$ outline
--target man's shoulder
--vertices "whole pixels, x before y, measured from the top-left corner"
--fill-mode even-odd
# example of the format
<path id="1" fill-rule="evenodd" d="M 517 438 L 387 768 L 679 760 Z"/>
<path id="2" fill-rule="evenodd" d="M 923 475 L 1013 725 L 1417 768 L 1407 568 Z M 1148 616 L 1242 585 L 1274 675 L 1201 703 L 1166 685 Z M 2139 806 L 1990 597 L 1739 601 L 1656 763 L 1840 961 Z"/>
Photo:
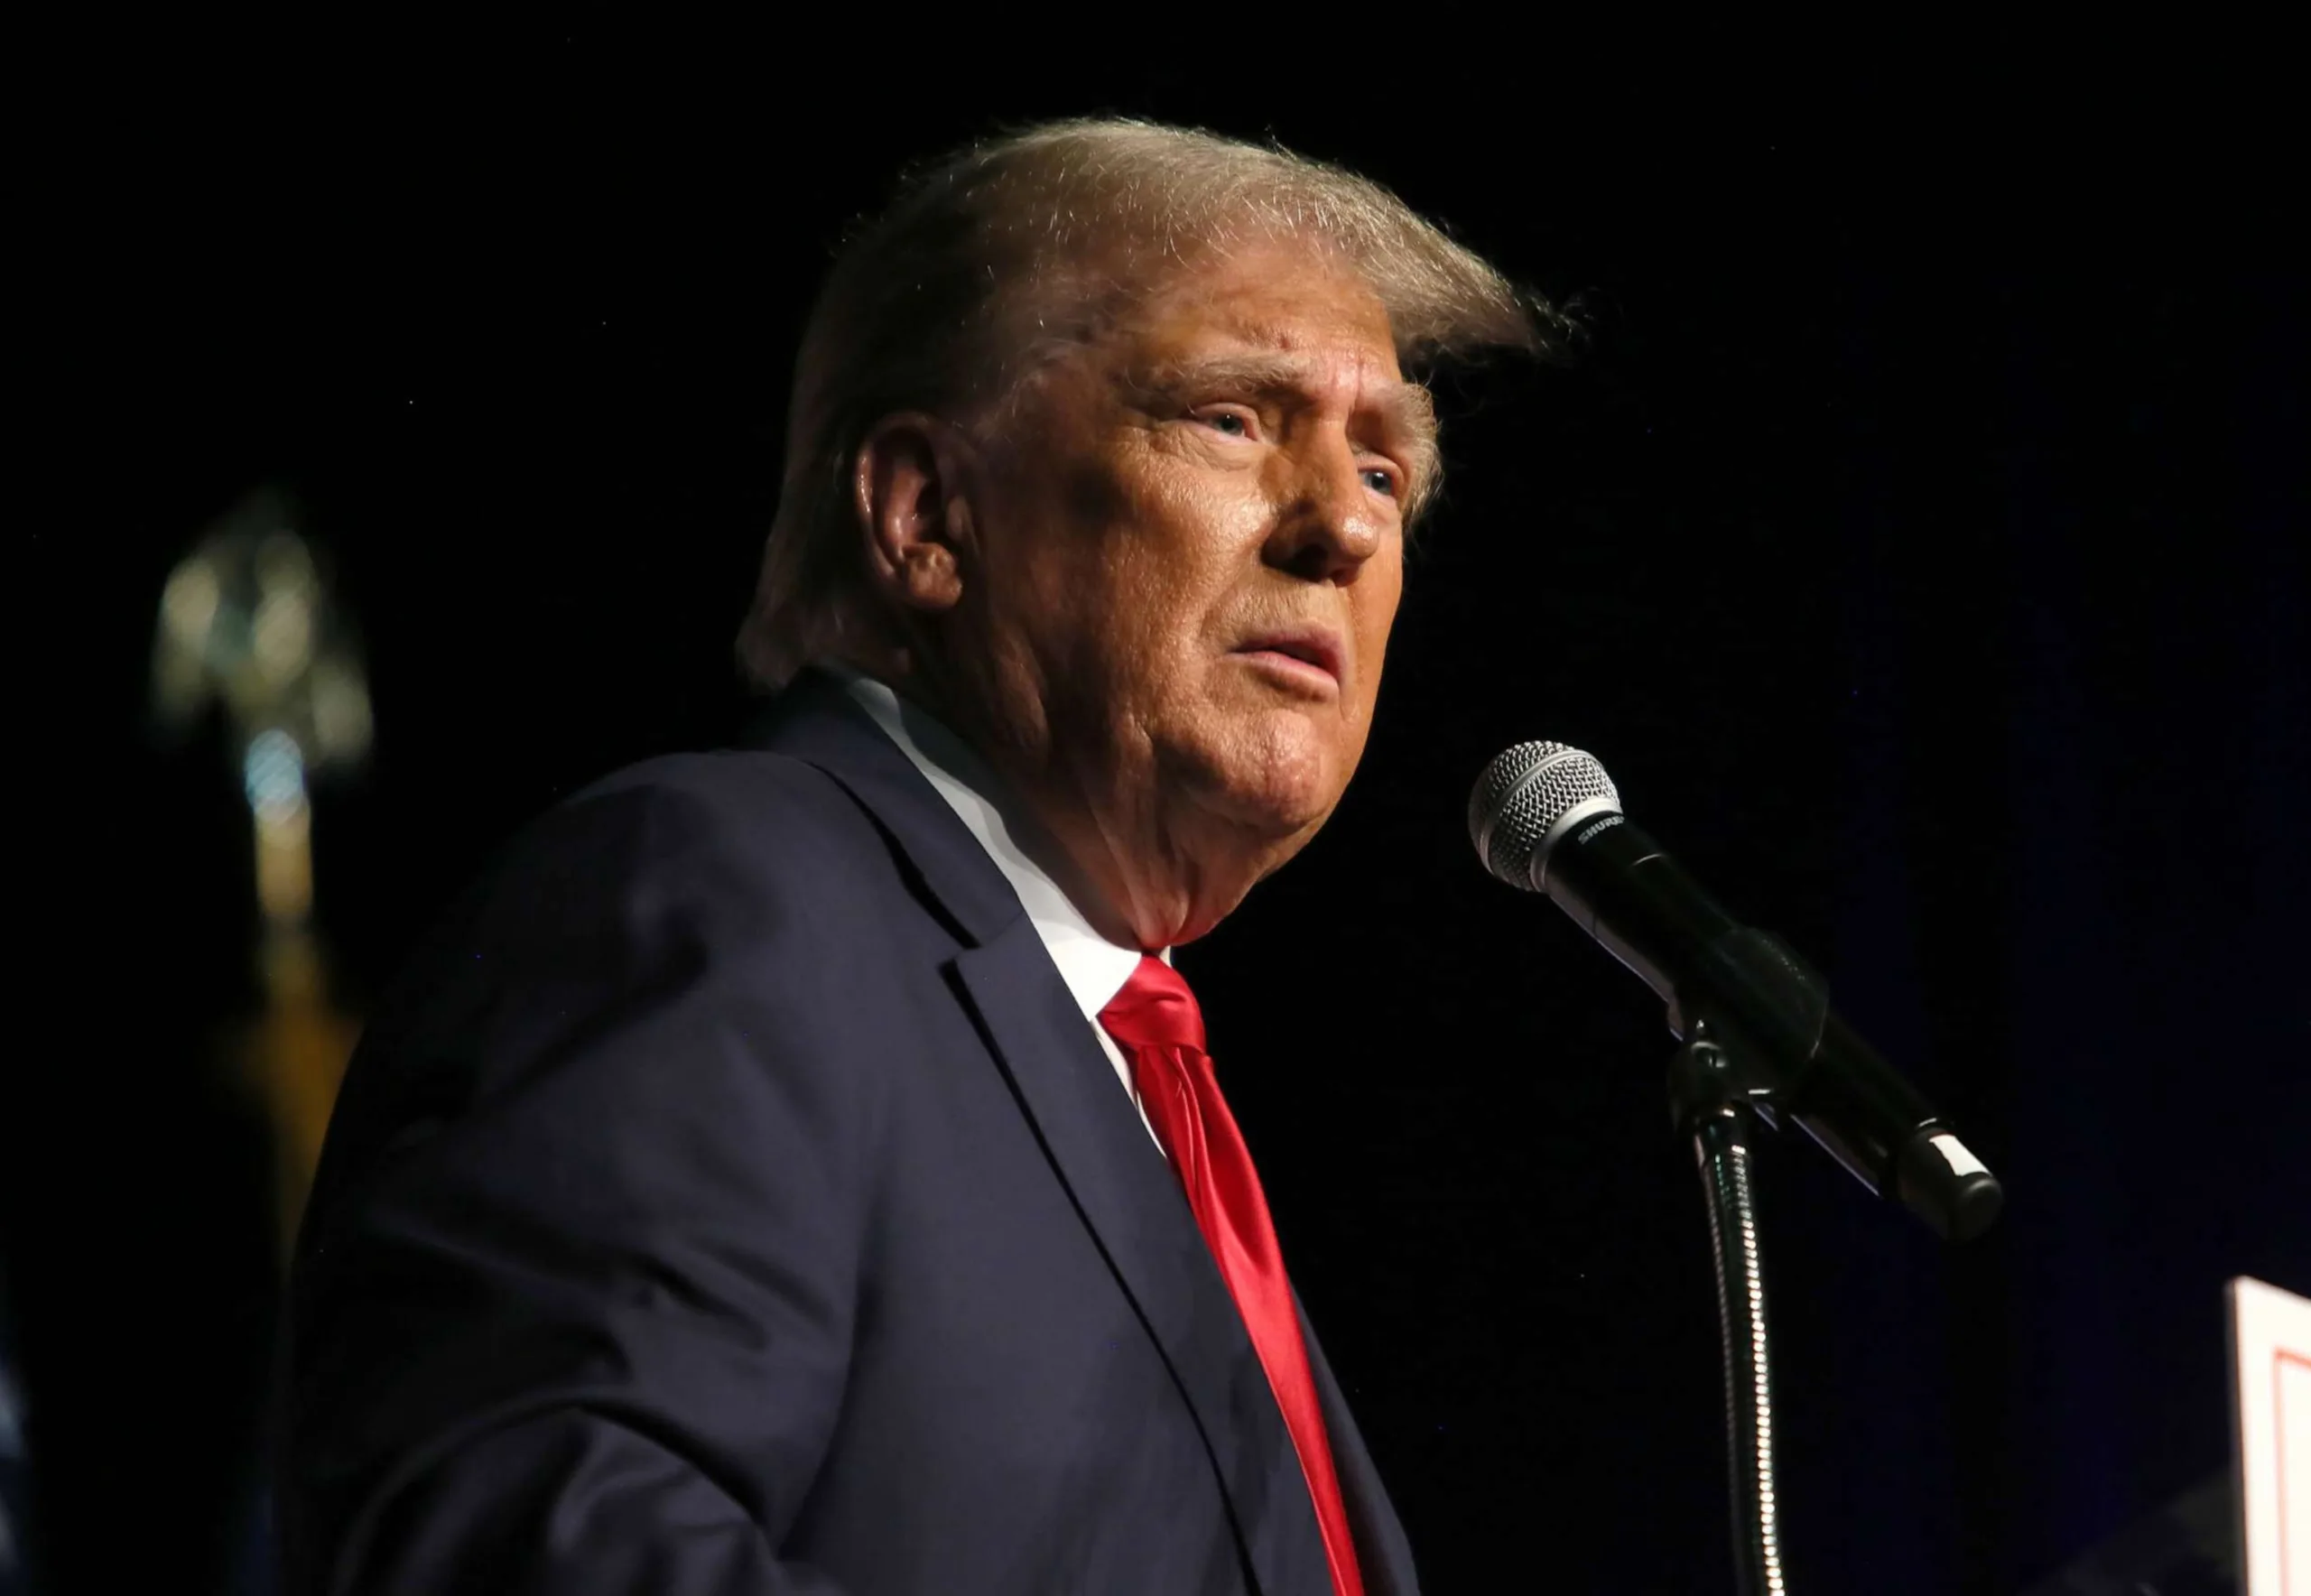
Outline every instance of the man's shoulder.
<path id="1" fill-rule="evenodd" d="M 614 1028 L 680 1003 L 736 1008 L 778 991 L 806 1004 L 859 998 L 853 986 L 887 966 L 866 953 L 920 943 L 936 923 L 920 913 L 875 825 L 838 782 L 805 761 L 773 752 L 740 750 L 659 756 L 613 773 L 556 803 L 516 833 L 412 948 L 372 1016 L 357 1073 L 397 1078 L 429 1060 L 460 1060 L 484 1074 L 520 1072 L 543 1034 Z"/>
<path id="2" fill-rule="evenodd" d="M 472 885 L 448 919 L 483 937 L 561 940 L 593 929 L 627 938 L 656 934 L 751 942 L 806 929 L 813 938 L 839 937 L 846 925 L 867 931 L 904 906 L 907 894 L 885 838 L 840 782 L 807 761 L 770 750 L 738 749 L 661 756 L 622 768 L 562 799 L 516 831 Z"/>
<path id="3" fill-rule="evenodd" d="M 808 760 L 774 750 L 738 748 L 671 754 L 643 760 L 605 775 L 557 803 L 529 828 L 534 835 L 607 824 L 648 829 L 670 843 L 687 847 L 821 858 L 831 849 L 879 850 L 875 828 L 838 780 Z"/>

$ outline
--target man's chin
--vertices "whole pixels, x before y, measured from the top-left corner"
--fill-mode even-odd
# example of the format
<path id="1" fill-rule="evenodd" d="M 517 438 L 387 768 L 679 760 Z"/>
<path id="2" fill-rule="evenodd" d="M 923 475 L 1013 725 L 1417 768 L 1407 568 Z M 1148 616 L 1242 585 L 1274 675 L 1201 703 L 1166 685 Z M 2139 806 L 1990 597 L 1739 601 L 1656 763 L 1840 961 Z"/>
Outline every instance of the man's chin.
<path id="1" fill-rule="evenodd" d="M 1248 831 L 1268 842 L 1304 841 L 1330 817 L 1345 784 L 1337 755 L 1305 726 L 1276 728 L 1236 749 L 1212 771 L 1214 807 Z"/>

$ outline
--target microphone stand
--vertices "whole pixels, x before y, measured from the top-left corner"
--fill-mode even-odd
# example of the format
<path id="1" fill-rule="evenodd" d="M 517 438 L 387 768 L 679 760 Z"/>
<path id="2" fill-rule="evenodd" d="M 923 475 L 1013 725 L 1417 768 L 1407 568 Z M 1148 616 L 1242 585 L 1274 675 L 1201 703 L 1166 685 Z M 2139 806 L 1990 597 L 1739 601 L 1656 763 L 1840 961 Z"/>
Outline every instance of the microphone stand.
<path id="1" fill-rule="evenodd" d="M 1736 1032 L 1705 1013 L 1692 1022 L 1668 1071 L 1671 1102 L 1679 1135 L 1690 1137 L 1707 1196 L 1721 1329 L 1726 1397 L 1735 1568 L 1740 1596 L 1786 1596 L 1776 1483 L 1770 1351 L 1749 1148 L 1760 1112 L 1771 1122 L 1770 1089 L 1743 1065 Z"/>

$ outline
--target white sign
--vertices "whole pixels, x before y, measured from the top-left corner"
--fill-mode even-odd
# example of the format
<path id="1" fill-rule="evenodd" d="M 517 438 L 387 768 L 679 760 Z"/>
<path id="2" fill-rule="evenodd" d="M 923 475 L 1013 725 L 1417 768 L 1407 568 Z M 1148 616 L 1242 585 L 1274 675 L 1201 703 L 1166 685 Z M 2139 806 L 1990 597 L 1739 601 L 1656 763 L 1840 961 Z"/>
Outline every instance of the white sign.
<path id="1" fill-rule="evenodd" d="M 2234 1394 L 2234 1453 L 2245 1596 L 2311 1596 L 2311 1301 L 2251 1278 L 2238 1277 L 2229 1283 Z"/>

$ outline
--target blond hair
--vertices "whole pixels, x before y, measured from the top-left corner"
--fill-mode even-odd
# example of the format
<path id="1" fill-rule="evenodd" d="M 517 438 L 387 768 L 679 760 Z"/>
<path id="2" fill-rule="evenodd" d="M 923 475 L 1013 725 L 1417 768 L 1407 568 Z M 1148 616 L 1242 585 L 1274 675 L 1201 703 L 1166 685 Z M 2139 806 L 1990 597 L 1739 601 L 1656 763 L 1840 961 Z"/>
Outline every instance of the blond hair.
<path id="1" fill-rule="evenodd" d="M 1146 289 L 1201 250 L 1290 241 L 1327 253 L 1369 284 L 1388 311 L 1401 365 L 1415 376 L 1441 357 L 1497 346 L 1543 354 L 1555 348 L 1564 325 L 1557 315 L 1369 179 L 1286 152 L 1204 133 L 1122 118 L 1054 122 L 966 148 L 911 176 L 890 206 L 842 247 L 807 322 L 796 364 L 781 495 L 750 611 L 737 639 L 741 668 L 758 687 L 778 688 L 812 658 L 840 652 L 848 600 L 861 570 L 849 482 L 853 456 L 875 422 L 899 410 L 924 410 L 958 422 L 995 420 L 1035 369 L 1089 341 Z"/>

